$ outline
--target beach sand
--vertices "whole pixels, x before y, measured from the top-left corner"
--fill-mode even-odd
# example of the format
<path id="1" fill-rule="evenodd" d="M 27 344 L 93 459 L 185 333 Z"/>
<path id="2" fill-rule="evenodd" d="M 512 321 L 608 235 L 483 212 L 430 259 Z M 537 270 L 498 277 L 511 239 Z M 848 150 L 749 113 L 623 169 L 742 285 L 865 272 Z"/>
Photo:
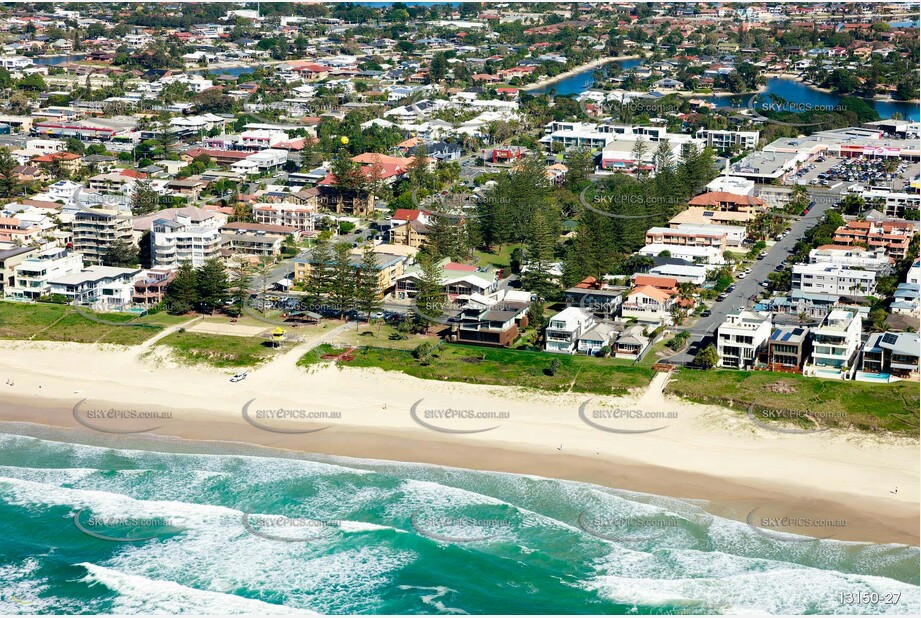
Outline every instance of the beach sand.
<path id="1" fill-rule="evenodd" d="M 522 90 L 527 91 L 541 88 L 566 79 L 574 75 L 588 71 L 613 62 L 641 58 L 637 55 L 629 55 L 625 56 L 609 57 L 600 58 L 578 66 L 563 72 L 555 76 L 546 78 L 539 81 L 521 87 Z"/>
<path id="2" fill-rule="evenodd" d="M 555 394 L 522 389 L 421 380 L 400 373 L 324 365 L 307 369 L 294 366 L 302 348 L 284 353 L 237 384 L 227 380 L 234 371 L 177 365 L 158 350 L 64 343 L 0 341 L 0 420 L 74 428 L 74 442 L 91 431 L 85 424 L 110 432 L 154 430 L 147 432 L 193 440 L 237 442 L 316 453 L 433 464 L 577 480 L 622 489 L 709 501 L 707 511 L 743 521 L 755 509 L 776 516 L 839 520 L 833 531 L 784 528 L 791 532 L 849 540 L 919 545 L 919 449 L 917 441 L 837 431 L 792 435 L 759 428 L 743 414 L 716 407 L 693 404 L 660 394 L 667 374 L 659 374 L 650 389 L 640 396 L 595 398 L 577 394 Z M 283 421 L 259 413 L 281 409 L 340 414 L 338 418 Z M 161 413 L 160 419 L 109 418 L 111 409 Z M 663 418 L 630 418 L 635 412 L 611 413 L 611 409 L 662 413 Z M 310 433 L 278 433 L 264 428 L 300 431 L 321 429 Z M 423 423 L 457 432 L 451 434 L 423 427 Z M 463 410 L 481 418 L 458 418 Z M 242 417 L 246 403 L 252 424 Z"/>

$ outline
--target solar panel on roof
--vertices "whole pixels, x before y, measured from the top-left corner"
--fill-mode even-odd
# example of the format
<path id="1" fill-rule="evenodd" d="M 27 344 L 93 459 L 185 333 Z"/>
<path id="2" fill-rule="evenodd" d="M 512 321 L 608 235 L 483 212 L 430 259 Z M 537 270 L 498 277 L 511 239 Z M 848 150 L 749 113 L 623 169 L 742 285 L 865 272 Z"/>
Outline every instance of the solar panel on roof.
<path id="1" fill-rule="evenodd" d="M 896 334 L 890 333 L 885 333 L 882 339 L 883 342 L 888 344 L 892 344 L 896 342 L 898 338 Z"/>

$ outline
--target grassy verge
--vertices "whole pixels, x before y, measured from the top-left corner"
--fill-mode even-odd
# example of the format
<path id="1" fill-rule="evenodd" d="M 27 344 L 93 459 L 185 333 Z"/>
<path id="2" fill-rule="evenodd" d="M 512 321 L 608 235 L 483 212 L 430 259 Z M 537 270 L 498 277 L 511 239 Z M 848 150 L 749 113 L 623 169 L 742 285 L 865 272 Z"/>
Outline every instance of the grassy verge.
<path id="1" fill-rule="evenodd" d="M 411 351 L 380 348 L 363 348 L 355 352 L 355 359 L 347 364 L 352 367 L 375 367 L 391 371 L 400 371 L 419 378 L 507 386 L 520 386 L 558 392 L 569 391 L 602 394 L 626 394 L 630 389 L 646 387 L 654 374 L 651 369 L 631 366 L 631 361 L 616 359 L 603 359 L 451 344 L 438 346 L 427 365 L 412 357 Z M 329 346 L 320 346 L 301 358 L 298 364 L 304 366 L 319 362 L 321 355 L 337 351 Z M 553 377 L 544 373 L 554 359 L 561 364 Z"/>
<path id="2" fill-rule="evenodd" d="M 823 426 L 851 426 L 863 430 L 897 432 L 917 436 L 919 425 L 919 388 L 917 383 L 901 382 L 890 384 L 878 384 L 850 381 L 827 380 L 792 374 L 722 370 L 703 371 L 687 369 L 679 369 L 665 391 L 693 401 L 745 410 L 754 404 L 757 409 L 811 413 L 821 417 Z M 777 383 L 783 383 L 786 389 L 776 389 Z M 792 392 L 775 392 L 779 390 Z"/>
<path id="3" fill-rule="evenodd" d="M 0 339 L 21 340 L 66 341 L 82 343 L 103 343 L 127 345 L 139 344 L 160 332 L 165 327 L 187 321 L 187 317 L 173 316 L 163 313 L 138 318 L 132 314 L 122 313 L 98 313 L 82 310 L 78 313 L 72 306 L 44 303 L 22 303 L 0 302 Z"/>
<path id="4" fill-rule="evenodd" d="M 244 337 L 182 332 L 176 332 L 165 337 L 157 342 L 157 346 L 168 346 L 179 359 L 190 364 L 205 364 L 221 368 L 255 367 L 276 353 L 268 340 L 258 337 Z"/>
<path id="5" fill-rule="evenodd" d="M 492 266 L 498 268 L 503 268 L 508 269 L 510 266 L 512 253 L 517 246 L 515 245 L 503 245 L 498 253 L 489 253 L 481 251 L 474 251 L 474 256 L 478 261 L 476 266 L 483 267 Z"/>
<path id="6" fill-rule="evenodd" d="M 389 348 L 403 350 L 412 350 L 425 341 L 434 344 L 438 342 L 438 336 L 411 335 L 406 338 L 401 338 L 396 329 L 391 325 L 381 322 L 377 322 L 373 324 L 361 323 L 356 329 L 354 325 L 335 338 L 335 342 L 353 346 Z"/>

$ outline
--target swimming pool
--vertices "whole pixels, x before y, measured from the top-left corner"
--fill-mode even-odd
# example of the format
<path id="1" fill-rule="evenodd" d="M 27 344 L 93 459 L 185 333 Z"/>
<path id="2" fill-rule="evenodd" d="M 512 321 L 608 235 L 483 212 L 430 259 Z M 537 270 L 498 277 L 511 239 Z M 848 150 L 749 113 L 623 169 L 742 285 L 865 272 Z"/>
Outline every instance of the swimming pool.
<path id="1" fill-rule="evenodd" d="M 891 374 L 877 373 L 857 372 L 854 378 L 858 381 L 873 382 L 889 383 L 891 379 Z"/>

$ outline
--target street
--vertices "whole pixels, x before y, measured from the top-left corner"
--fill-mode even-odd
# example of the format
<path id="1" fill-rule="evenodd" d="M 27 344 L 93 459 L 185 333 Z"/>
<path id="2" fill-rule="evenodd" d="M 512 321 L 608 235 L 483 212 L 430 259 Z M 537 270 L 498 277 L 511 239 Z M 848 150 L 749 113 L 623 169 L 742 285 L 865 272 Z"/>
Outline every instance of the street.
<path id="1" fill-rule="evenodd" d="M 733 291 L 722 301 L 718 301 L 710 307 L 711 315 L 707 317 L 702 317 L 688 330 L 691 334 L 691 340 L 685 351 L 671 357 L 668 362 L 683 364 L 691 363 L 695 354 L 709 343 L 717 328 L 725 319 L 727 315 L 740 308 L 750 308 L 749 299 L 764 290 L 760 285 L 777 266 L 783 263 L 796 243 L 803 238 L 806 230 L 816 225 L 823 217 L 834 201 L 828 197 L 833 196 L 835 201 L 841 197 L 839 192 L 815 189 L 807 189 L 808 196 L 815 204 L 807 215 L 796 219 L 786 237 L 769 248 L 766 258 L 754 262 L 751 266 L 751 273 L 745 278 L 735 282 Z"/>

